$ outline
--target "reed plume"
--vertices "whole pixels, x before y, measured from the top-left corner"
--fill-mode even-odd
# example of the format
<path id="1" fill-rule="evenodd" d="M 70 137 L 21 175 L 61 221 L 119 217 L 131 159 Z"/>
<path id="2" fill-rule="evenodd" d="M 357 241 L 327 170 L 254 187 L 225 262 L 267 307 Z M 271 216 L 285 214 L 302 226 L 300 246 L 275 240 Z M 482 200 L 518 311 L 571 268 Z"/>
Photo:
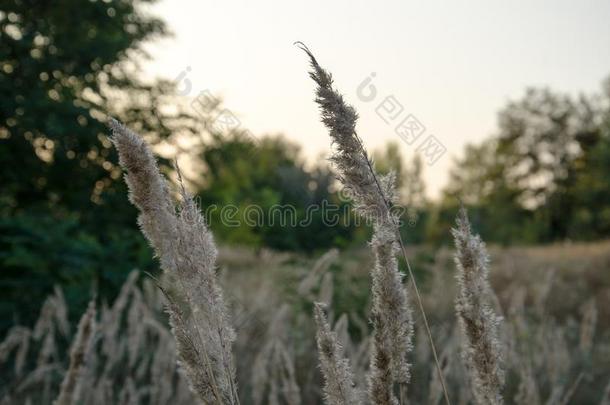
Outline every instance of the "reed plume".
<path id="1" fill-rule="evenodd" d="M 595 298 L 591 298 L 582 306 L 582 319 L 580 329 L 580 343 L 579 341 L 580 350 L 584 353 L 590 353 L 592 348 L 597 324 L 598 314 Z"/>
<path id="2" fill-rule="evenodd" d="M 314 310 L 314 316 L 317 328 L 316 338 L 318 349 L 320 365 L 325 381 L 324 394 L 325 392 L 325 400 L 328 405 L 345 405 L 360 404 L 361 402 L 357 392 L 354 387 L 353 376 L 349 365 L 349 361 L 344 357 L 343 348 L 337 338 L 337 334 L 332 331 L 327 319 L 325 312 L 325 305 L 321 303 L 315 303 Z"/>
<path id="3" fill-rule="evenodd" d="M 96 310 L 95 301 L 91 300 L 86 311 L 80 319 L 76 335 L 70 353 L 70 363 L 61 385 L 59 395 L 53 405 L 70 405 L 75 403 L 75 392 L 82 374 L 82 371 L 86 361 L 86 357 L 91 347 L 95 330 L 95 322 Z"/>
<path id="4" fill-rule="evenodd" d="M 488 281 L 488 267 L 489 259 L 485 245 L 479 236 L 472 233 L 466 211 L 462 206 L 456 220 L 456 227 L 451 231 L 454 237 L 456 249 L 455 259 L 458 284 L 460 289 L 456 300 L 455 307 L 463 335 L 462 348 L 463 356 L 470 374 L 475 398 L 478 404 L 501 404 L 503 400 L 501 393 L 504 377 L 504 373 L 500 365 L 501 361 L 500 343 L 497 336 L 500 319 L 493 311 L 492 300 L 493 293 Z"/>
<path id="5" fill-rule="evenodd" d="M 275 313 L 268 329 L 261 349 L 254 359 L 251 374 L 252 400 L 255 405 L 281 403 L 288 405 L 297 405 L 301 403 L 300 389 L 296 380 L 296 372 L 293 357 L 284 344 L 289 340 L 289 306 L 284 304 Z"/>
<path id="6" fill-rule="evenodd" d="M 601 398 L 600 405 L 610 405 L 610 381 L 609 381 L 605 388 Z"/>
<path id="7" fill-rule="evenodd" d="M 125 179 L 130 191 L 130 200 L 140 211 L 138 221 L 142 231 L 159 256 L 165 278 L 159 285 L 166 298 L 166 305 L 173 333 L 176 339 L 179 364 L 186 373 L 192 391 L 205 403 L 238 404 L 232 346 L 235 336 L 217 279 L 215 267 L 217 252 L 213 237 L 193 199 L 182 186 L 180 192 L 182 200 L 177 210 L 170 195 L 167 182 L 160 172 L 153 154 L 143 139 L 113 119 L 110 123 L 113 133 L 112 139 L 119 153 L 119 162 L 126 171 Z"/>
<path id="8" fill-rule="evenodd" d="M 395 177 L 392 173 L 383 177 L 376 174 L 355 128 L 358 116 L 354 108 L 346 103 L 340 93 L 334 89 L 332 76 L 320 66 L 311 52 L 301 43 L 297 43 L 309 56 L 311 68 L 310 76 L 317 85 L 315 102 L 320 106 L 322 121 L 328 129 L 334 145 L 334 150 L 330 160 L 338 170 L 339 179 L 354 202 L 356 212 L 373 222 L 374 232 L 371 244 L 375 259 L 375 264 L 372 270 L 372 301 L 373 305 L 371 318 L 374 327 L 369 378 L 369 397 L 372 402 L 378 404 L 394 404 L 398 401 L 394 393 L 394 384 L 400 384 L 403 388 L 410 380 L 410 365 L 406 356 L 412 349 L 413 321 L 406 290 L 403 284 L 396 257 L 399 250 L 398 229 L 398 219 L 391 209 L 395 196 Z"/>

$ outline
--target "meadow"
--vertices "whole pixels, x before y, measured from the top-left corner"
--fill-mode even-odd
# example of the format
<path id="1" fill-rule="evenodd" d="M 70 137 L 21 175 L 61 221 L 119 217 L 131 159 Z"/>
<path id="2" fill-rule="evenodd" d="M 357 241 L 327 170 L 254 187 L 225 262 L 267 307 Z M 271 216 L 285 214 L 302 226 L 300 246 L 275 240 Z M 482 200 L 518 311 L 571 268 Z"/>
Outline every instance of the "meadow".
<path id="1" fill-rule="evenodd" d="M 229 302 L 238 337 L 235 346 L 239 387 L 243 404 L 316 404 L 322 401 L 321 378 L 315 345 L 315 326 L 312 319 L 313 301 L 325 301 L 332 305 L 331 318 L 354 368 L 357 383 L 362 387 L 367 366 L 370 338 L 368 286 L 373 259 L 368 249 L 340 252 L 333 250 L 314 261 L 296 254 L 233 248 L 220 248 L 218 260 L 222 285 Z M 588 244 L 560 244 L 541 247 L 491 248 L 491 284 L 498 298 L 497 309 L 504 319 L 500 335 L 505 345 L 507 380 L 504 395 L 506 403 L 527 404 L 543 403 L 608 404 L 610 385 L 610 276 L 607 270 L 610 263 L 610 241 Z M 101 304 L 98 330 L 90 361 L 78 391 L 78 404 L 192 404 L 193 399 L 183 375 L 177 369 L 175 347 L 163 309 L 162 296 L 149 276 L 134 271 L 114 302 Z M 63 374 L 68 366 L 66 353 L 75 331 L 67 325 L 65 304 L 59 288 L 47 301 L 35 326 L 13 328 L 0 346 L 3 404 L 50 403 L 57 395 Z M 452 404 L 471 404 L 472 396 L 460 354 L 459 336 L 453 304 L 456 292 L 452 252 L 446 248 L 437 252 L 430 248 L 418 247 L 409 250 L 422 285 L 425 304 L 446 377 Z M 415 315 L 416 333 L 412 381 L 409 387 L 410 403 L 441 404 L 442 394 L 420 319 Z"/>
<path id="2" fill-rule="evenodd" d="M 61 0 L 62 6 L 51 8 L 16 0 L 0 7 L 0 89 L 4 95 L 0 109 L 0 405 L 165 404 L 263 405 L 556 404 L 610 405 L 610 190 L 607 176 L 610 163 L 610 78 L 597 91 L 573 95 L 544 88 L 530 88 L 499 111 L 496 132 L 455 152 L 446 185 L 434 199 L 428 197 L 422 173 L 448 150 L 435 136 L 433 157 L 420 145 L 409 160 L 399 152 L 426 131 L 407 135 L 406 120 L 393 131 L 405 143 L 389 142 L 384 150 L 370 150 L 358 131 L 358 114 L 304 42 L 295 42 L 292 49 L 308 62 L 314 102 L 328 136 L 328 154 L 309 165 L 297 144 L 280 135 L 251 134 L 235 116 L 230 127 L 221 126 L 232 112 L 207 89 L 194 98 L 187 68 L 175 80 L 145 79 L 139 62 L 147 57 L 146 42 L 170 35 L 163 19 L 144 12 L 153 0 L 88 2 Z M 290 207 L 288 216 L 249 222 L 251 212 L 275 213 L 277 207 Z M 65 10 L 82 10 L 82 24 L 66 24 Z M 182 81 L 189 91 L 177 91 Z"/>

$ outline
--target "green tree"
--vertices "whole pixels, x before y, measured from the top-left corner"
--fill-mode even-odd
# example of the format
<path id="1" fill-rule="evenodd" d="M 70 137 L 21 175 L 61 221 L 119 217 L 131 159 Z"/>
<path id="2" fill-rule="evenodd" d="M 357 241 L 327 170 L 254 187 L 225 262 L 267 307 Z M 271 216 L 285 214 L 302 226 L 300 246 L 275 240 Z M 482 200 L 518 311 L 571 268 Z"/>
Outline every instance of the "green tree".
<path id="1" fill-rule="evenodd" d="M 523 233 L 524 225 L 531 217 L 531 213 L 520 205 L 519 200 L 522 191 L 515 185 L 506 174 L 508 166 L 505 162 L 509 157 L 497 153 L 498 144 L 497 139 L 489 139 L 478 145 L 467 145 L 463 156 L 455 161 L 454 166 L 450 172 L 448 184 L 443 193 L 440 204 L 436 209 L 426 231 L 427 236 L 431 241 L 448 243 L 452 240 L 450 230 L 454 225 L 460 201 L 468 206 L 471 220 L 479 233 L 487 240 L 504 243 L 510 243 L 516 239 L 522 242 L 536 238 Z"/>
<path id="2" fill-rule="evenodd" d="M 608 92 L 598 95 L 575 98 L 546 89 L 528 89 L 522 99 L 508 104 L 499 114 L 498 134 L 478 145 L 471 145 L 466 148 L 463 158 L 457 160 L 451 172 L 451 179 L 444 193 L 444 200 L 435 216 L 433 233 L 446 231 L 450 225 L 448 219 L 456 209 L 458 198 L 472 207 L 474 219 L 481 218 L 481 234 L 487 240 L 505 243 L 544 242 L 569 238 L 586 239 L 608 236 L 608 216 L 610 212 L 608 195 L 610 185 L 603 173 L 608 168 L 608 118 L 610 107 Z M 434 238 L 439 236 L 430 234 Z"/>
<path id="3" fill-rule="evenodd" d="M 578 134 L 577 139 L 582 152 L 572 163 L 571 172 L 574 180 L 570 183 L 567 191 L 575 208 L 567 226 L 568 236 L 575 239 L 592 239 L 610 235 L 610 178 L 608 178 L 608 170 L 610 166 L 610 77 L 605 82 L 604 91 L 601 96 L 588 103 L 586 113 L 591 117 L 589 129 Z"/>
<path id="4" fill-rule="evenodd" d="M 169 34 L 162 20 L 145 13 L 142 8 L 152 0 L 114 0 L 96 1 L 62 0 L 51 2 L 27 0 L 13 0 L 0 3 L 0 185 L 1 270 L 0 295 L 14 299 L 12 308 L 2 312 L 1 319 L 10 318 L 13 310 L 19 315 L 28 316 L 29 305 L 38 306 L 40 299 L 50 291 L 53 283 L 71 283 L 80 285 L 83 302 L 87 297 L 92 278 L 74 274 L 79 251 L 85 257 L 92 257 L 88 252 L 95 251 L 96 258 L 111 258 L 117 234 L 125 238 L 124 245 L 146 246 L 135 228 L 135 211 L 129 204 L 106 126 L 107 116 L 114 116 L 155 142 L 167 139 L 170 133 L 183 134 L 194 133 L 200 126 L 184 108 L 167 109 L 174 85 L 166 81 L 142 81 L 138 64 L 147 57 L 142 47 L 144 43 Z M 140 260 L 137 247 L 130 255 L 127 251 L 124 262 L 106 261 L 104 269 L 81 257 L 82 274 L 92 275 L 102 293 L 111 290 L 117 280 L 133 267 L 147 263 Z M 74 258 L 70 265 L 64 259 L 53 262 L 56 267 L 41 266 L 54 246 L 56 255 L 67 247 L 66 257 Z M 39 283 L 33 298 L 19 293 L 33 277 Z M 44 228 L 55 238 L 38 249 Z M 39 276 L 48 269 L 48 278 Z"/>
<path id="5" fill-rule="evenodd" d="M 310 251 L 327 248 L 332 245 L 348 243 L 354 225 L 346 217 L 350 212 L 346 202 L 340 200 L 337 194 L 331 191 L 334 180 L 326 165 L 315 167 L 311 170 L 306 169 L 297 146 L 280 137 L 265 137 L 255 140 L 237 132 L 226 135 L 213 135 L 210 143 L 205 146 L 201 159 L 206 165 L 200 188 L 200 198 L 215 233 L 223 240 L 231 243 L 270 247 L 283 250 Z M 330 205 L 338 207 L 330 213 L 326 208 Z"/>

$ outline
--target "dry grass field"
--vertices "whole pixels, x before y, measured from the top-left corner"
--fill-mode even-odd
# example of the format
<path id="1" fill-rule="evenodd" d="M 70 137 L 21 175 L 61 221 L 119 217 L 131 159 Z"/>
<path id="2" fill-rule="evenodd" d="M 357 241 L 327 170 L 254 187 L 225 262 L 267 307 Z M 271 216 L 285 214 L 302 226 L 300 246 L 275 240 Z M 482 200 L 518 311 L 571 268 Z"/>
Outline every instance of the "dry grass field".
<path id="1" fill-rule="evenodd" d="M 237 336 L 235 352 L 242 403 L 321 404 L 321 379 L 315 345 L 315 328 L 312 317 L 312 301 L 324 301 L 331 305 L 330 317 L 352 365 L 357 385 L 362 388 L 367 367 L 371 325 L 367 321 L 369 310 L 369 270 L 374 260 L 368 249 L 343 252 L 331 251 L 316 260 L 297 255 L 235 248 L 220 248 L 219 265 L 222 285 L 231 309 Z M 530 404 L 607 404 L 610 378 L 610 240 L 591 244 L 569 244 L 507 249 L 491 247 L 491 284 L 498 298 L 497 308 L 504 318 L 500 334 L 503 343 L 506 374 L 505 403 Z M 125 403 L 188 404 L 193 400 L 182 375 L 177 372 L 175 348 L 162 307 L 161 296 L 148 276 L 134 273 L 116 300 L 103 306 L 90 363 L 79 389 L 79 404 Z M 74 331 L 67 328 L 60 292 L 48 300 L 37 324 L 15 327 L 0 347 L 3 404 L 48 403 L 55 398 L 68 363 L 66 352 Z M 409 251 L 418 278 L 452 402 L 466 404 L 473 400 L 461 357 L 453 303 L 456 295 L 452 251 L 417 247 Z M 420 318 L 415 314 L 415 346 L 409 396 L 411 403 L 440 403 L 442 395 Z"/>

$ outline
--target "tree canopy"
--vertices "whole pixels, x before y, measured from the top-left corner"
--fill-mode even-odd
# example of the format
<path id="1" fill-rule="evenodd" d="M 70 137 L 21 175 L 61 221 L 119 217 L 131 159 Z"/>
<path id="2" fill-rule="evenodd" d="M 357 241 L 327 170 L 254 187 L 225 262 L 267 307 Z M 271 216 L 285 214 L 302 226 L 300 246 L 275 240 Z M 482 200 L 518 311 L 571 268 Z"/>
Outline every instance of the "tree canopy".
<path id="1" fill-rule="evenodd" d="M 459 198 L 474 208 L 482 226 L 482 234 L 487 240 L 505 243 L 520 243 L 547 242 L 566 239 L 587 240 L 608 237 L 610 233 L 610 180 L 607 175 L 610 164 L 610 99 L 608 80 L 600 93 L 595 95 L 574 97 L 547 89 L 529 89 L 521 99 L 508 104 L 499 114 L 497 134 L 477 145 L 468 145 L 461 159 L 457 160 L 451 174 L 438 217 L 443 229 L 448 227 L 448 218 L 443 212 L 454 211 Z"/>

